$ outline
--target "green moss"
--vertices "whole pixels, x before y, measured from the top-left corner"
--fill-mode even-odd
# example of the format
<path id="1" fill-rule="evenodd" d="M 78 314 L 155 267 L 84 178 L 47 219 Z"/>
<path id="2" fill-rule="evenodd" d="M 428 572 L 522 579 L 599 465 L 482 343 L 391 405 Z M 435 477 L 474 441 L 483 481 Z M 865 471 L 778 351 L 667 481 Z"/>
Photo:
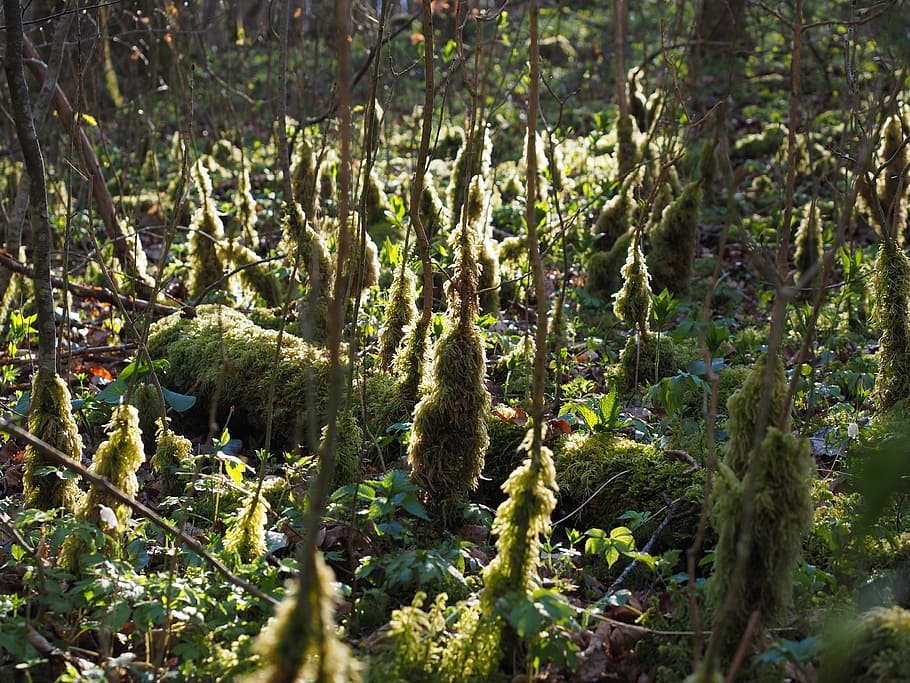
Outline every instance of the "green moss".
<path id="1" fill-rule="evenodd" d="M 335 453 L 336 459 L 332 489 L 356 482 L 360 460 L 363 450 L 363 432 L 358 419 L 353 412 L 345 411 L 338 414 L 337 419 L 337 433 Z M 327 428 L 323 428 L 322 437 L 324 442 L 327 432 Z"/>
<path id="2" fill-rule="evenodd" d="M 265 537 L 265 527 L 267 519 L 265 502 L 262 494 L 247 497 L 237 512 L 235 520 L 224 539 L 224 550 L 231 555 L 235 555 L 242 563 L 250 563 L 265 555 L 267 548 Z"/>
<path id="3" fill-rule="evenodd" d="M 293 439 L 300 429 L 306 427 L 311 410 L 315 410 L 317 423 L 321 419 L 327 383 L 327 363 L 323 351 L 291 335 L 284 334 L 277 371 L 273 373 L 278 332 L 259 328 L 241 314 L 228 308 L 214 305 L 202 305 L 195 309 L 195 317 L 189 318 L 177 313 L 156 322 L 151 328 L 148 344 L 152 357 L 168 359 L 169 365 L 161 379 L 170 389 L 198 396 L 198 411 L 206 412 L 211 401 L 217 400 L 220 415 L 224 417 L 233 407 L 234 418 L 246 423 L 259 434 L 264 434 L 271 386 L 276 385 L 273 428 L 276 435 L 285 440 L 308 443 L 307 439 Z"/>
<path id="4" fill-rule="evenodd" d="M 93 473 L 102 477 L 131 498 L 135 498 L 139 488 L 136 472 L 145 460 L 137 410 L 132 405 L 123 404 L 114 408 L 108 428 L 108 439 L 100 444 L 94 456 L 90 469 Z M 125 531 L 133 510 L 107 491 L 91 485 L 88 493 L 76 512 L 77 519 L 94 525 L 116 539 Z M 78 569 L 86 542 L 79 536 L 70 536 L 61 549 L 61 565 L 70 569 Z M 104 550 L 108 556 L 119 555 L 119 545 L 115 542 L 107 545 Z M 106 516 L 106 508 L 114 512 L 114 517 Z"/>
<path id="5" fill-rule="evenodd" d="M 279 284 L 271 271 L 272 263 L 263 263 L 261 257 L 251 249 L 236 241 L 231 242 L 222 242 L 216 245 L 216 252 L 221 263 L 225 264 L 229 273 L 242 267 L 239 273 L 232 275 L 227 282 L 228 287 L 240 303 L 246 305 L 263 304 L 267 306 L 277 306 L 281 304 L 283 295 Z"/>
<path id="6" fill-rule="evenodd" d="M 574 65 L 577 55 L 576 51 L 569 40 L 563 35 L 551 35 L 541 39 L 539 45 L 540 59 L 555 66 L 570 67 Z"/>
<path id="7" fill-rule="evenodd" d="M 478 283 L 480 309 L 481 313 L 488 314 L 498 317 L 500 313 L 500 289 L 501 283 L 499 262 L 491 240 L 483 239 L 480 243 L 478 262 L 480 266 L 480 275 Z"/>
<path id="8" fill-rule="evenodd" d="M 875 294 L 875 307 L 873 311 L 873 324 L 882 330 L 878 352 L 879 370 L 875 383 L 873 397 L 879 409 L 887 409 L 910 396 L 910 318 L 908 314 L 908 302 L 910 298 L 910 261 L 894 240 L 883 240 L 880 245 L 873 275 L 873 290 Z"/>
<path id="9" fill-rule="evenodd" d="M 485 128 L 470 142 L 466 141 L 464 146 L 460 147 L 454 162 L 448 193 L 448 204 L 450 219 L 449 229 L 454 229 L 462 217 L 462 208 L 468 195 L 467 190 L 472 179 L 478 175 L 485 177 L 489 173 L 491 161 L 492 143 L 488 132 Z M 467 147 L 471 146 L 471 158 L 469 161 Z"/>
<path id="10" fill-rule="evenodd" d="M 317 167 L 313 148 L 306 134 L 302 131 L 298 136 L 297 144 L 295 150 L 295 161 L 291 173 L 291 182 L 294 199 L 302 207 L 305 217 L 311 221 L 316 221 L 317 198 L 316 193 L 316 183 Z M 288 197 L 284 200 L 290 201 Z"/>
<path id="11" fill-rule="evenodd" d="M 627 391 L 633 391 L 637 386 L 657 383 L 661 378 L 675 376 L 684 360 L 681 356 L 678 344 L 667 335 L 652 335 L 644 339 L 637 335 L 629 337 L 619 357 L 621 387 Z"/>
<path id="12" fill-rule="evenodd" d="M 428 335 L 432 318 L 425 319 L 421 317 L 405 329 L 405 334 L 394 361 L 393 371 L 399 383 L 399 398 L 404 405 L 413 407 L 422 395 L 422 383 L 429 373 L 429 365 L 431 361 L 431 352 Z"/>
<path id="13" fill-rule="evenodd" d="M 651 307 L 651 299 L 650 278 L 643 254 L 637 240 L 633 238 L 629 243 L 629 247 L 625 264 L 621 267 L 621 275 L 623 280 L 622 287 L 616 295 L 613 309 L 615 314 L 629 328 L 637 331 L 641 337 L 646 338 Z"/>
<path id="14" fill-rule="evenodd" d="M 628 234 L 631 226 L 634 203 L 632 196 L 632 189 L 627 179 L 621 187 L 619 192 L 605 203 L 598 217 L 594 227 L 595 239 L 594 249 L 605 251 L 613 249 L 618 241 Z"/>
<path id="15" fill-rule="evenodd" d="M 483 473 L 474 499 L 484 504 L 494 508 L 502 502 L 504 494 L 501 488 L 511 472 L 520 465 L 524 457 L 519 448 L 527 432 L 527 425 L 518 424 L 506 418 L 516 415 L 515 411 L 507 406 L 500 405 L 495 408 L 488 421 L 489 444 L 485 456 Z"/>
<path id="16" fill-rule="evenodd" d="M 157 418 L 156 447 L 155 452 L 150 461 L 152 469 L 162 476 L 162 485 L 161 492 L 163 496 L 172 496 L 179 495 L 184 487 L 177 473 L 181 467 L 189 463 L 192 455 L 192 443 L 184 437 L 173 432 L 167 425 L 166 418 Z"/>
<path id="17" fill-rule="evenodd" d="M 245 245 L 254 249 L 258 247 L 259 237 L 256 227 L 256 202 L 253 195 L 248 163 L 243 165 L 238 177 L 237 191 L 234 196 L 234 202 L 238 236 Z"/>
<path id="18" fill-rule="evenodd" d="M 659 511 L 664 510 L 668 501 L 683 497 L 700 506 L 703 495 L 704 470 L 692 471 L 691 464 L 668 457 L 656 447 L 606 433 L 584 433 L 576 432 L 557 444 L 555 461 L 560 495 L 560 509 L 568 512 L 595 495 L 568 524 L 578 529 L 597 528 L 610 529 L 619 524 L 619 516 L 628 510 L 649 511 L 661 518 Z M 673 542 L 688 543 L 697 523 L 695 516 L 690 515 L 672 521 L 662 540 L 674 547 Z M 653 527 L 642 528 L 645 540 Z M 612 479 L 599 493 L 601 486 Z"/>
<path id="19" fill-rule="evenodd" d="M 388 198 L 374 170 L 367 178 L 361 205 L 367 231 L 371 238 L 382 244 L 388 236 L 394 243 L 404 238 L 400 227 L 390 222 L 386 215 L 386 211 L 391 211 L 391 206 Z"/>
<path id="20" fill-rule="evenodd" d="M 57 449 L 77 462 L 81 461 L 83 444 L 70 406 L 70 394 L 66 383 L 56 374 L 50 377 L 38 370 L 33 377 L 28 421 L 29 433 Z M 30 445 L 25 448 L 25 467 L 23 477 L 25 506 L 47 510 L 62 507 L 74 510 L 81 501 L 81 494 L 75 478 L 60 478 L 55 469 L 43 472 L 47 468 L 57 468 L 55 464 Z"/>
<path id="21" fill-rule="evenodd" d="M 431 240 L 450 223 L 450 218 L 446 209 L 441 200 L 435 185 L 432 175 L 428 172 L 425 176 L 423 189 L 420 196 L 419 216 L 427 238 Z"/>
<path id="22" fill-rule="evenodd" d="M 827 639 L 818 673 L 818 680 L 828 683 L 910 683 L 910 612 L 900 607 L 888 607 L 881 607 L 870 610 L 857 619 L 842 623 Z"/>
<path id="23" fill-rule="evenodd" d="M 418 313 L 416 305 L 416 277 L 404 259 L 397 270 L 392 284 L 382 332 L 380 336 L 380 344 L 378 358 L 379 369 L 385 372 L 390 370 L 399 345 L 404 337 L 404 332 L 407 326 L 412 324 Z"/>
<path id="24" fill-rule="evenodd" d="M 298 310 L 300 331 L 306 337 L 319 340 L 325 338 L 327 327 L 327 300 L 334 278 L 334 269 L 325 243 L 321 235 L 313 229 L 307 220 L 300 204 L 295 203 L 293 206 L 283 205 L 282 224 L 282 241 L 278 249 L 287 254 L 291 266 L 296 265 L 298 279 L 306 291 L 306 295 L 300 299 Z"/>
<path id="25" fill-rule="evenodd" d="M 744 477 L 749 467 L 749 457 L 757 436 L 758 423 L 764 406 L 765 412 L 765 426 L 774 424 L 781 416 L 786 389 L 786 376 L 782 361 L 779 356 L 774 359 L 775 366 L 770 386 L 765 386 L 765 376 L 768 359 L 767 354 L 761 354 L 741 388 L 728 399 L 727 404 L 728 419 L 725 426 L 729 436 L 724 453 L 724 462 L 738 478 Z"/>
<path id="26" fill-rule="evenodd" d="M 821 260 L 824 248 L 822 234 L 821 215 L 818 203 L 813 201 L 802 210 L 804 214 L 799 224 L 795 237 L 795 263 L 797 283 L 802 287 L 808 286 L 810 281 L 803 281 L 806 273 Z"/>
<path id="27" fill-rule="evenodd" d="M 447 292 L 448 306 L 444 330 L 435 347 L 432 376 L 428 382 L 429 391 L 415 408 L 408 453 L 412 479 L 425 489 L 427 505 L 447 525 L 454 523 L 467 500 L 468 491 L 475 488 L 483 465 L 483 457 L 488 444 L 487 419 L 490 407 L 490 396 L 485 385 L 485 358 L 483 337 L 475 322 L 478 307 L 477 290 L 478 274 L 476 238 L 472 225 L 457 228 L 452 236 L 452 245 L 456 255 L 455 271 Z"/>
<path id="28" fill-rule="evenodd" d="M 216 284 L 224 274 L 222 263 L 217 254 L 216 244 L 224 238 L 224 227 L 215 207 L 215 201 L 212 195 L 212 183 L 205 165 L 205 160 L 201 158 L 193 166 L 192 179 L 198 195 L 200 204 L 194 213 L 190 225 L 190 234 L 188 256 L 188 262 L 190 269 L 188 287 L 191 297 L 199 297 L 210 287 Z"/>
<path id="29" fill-rule="evenodd" d="M 141 382 L 133 385 L 129 392 L 129 403 L 136 408 L 139 416 L 139 423 L 143 436 L 144 447 L 148 451 L 153 450 L 155 446 L 157 426 L 156 422 L 162 418 L 164 408 L 155 385 L 150 382 Z"/>
<path id="30" fill-rule="evenodd" d="M 651 250 L 647 260 L 648 268 L 652 281 L 652 286 L 657 292 L 666 289 L 675 294 L 687 293 L 692 277 L 694 260 L 698 237 L 698 226 L 701 216 L 702 189 L 699 181 L 687 184 L 680 196 L 664 211 L 660 222 L 650 233 Z"/>
<path id="31" fill-rule="evenodd" d="M 609 301 L 612 296 L 618 292 L 622 284 L 621 270 L 626 260 L 632 240 L 632 235 L 629 231 L 618 238 L 609 251 L 593 251 L 589 257 L 586 266 L 586 288 L 588 292 L 604 301 Z"/>
<path id="32" fill-rule="evenodd" d="M 884 166 L 878 176 L 877 189 L 878 198 L 884 215 L 885 225 L 880 227 L 882 232 L 898 240 L 903 244 L 908 244 L 907 235 L 910 226 L 907 221 L 908 189 L 910 181 L 910 149 L 905 143 L 905 135 L 901 117 L 897 114 L 893 114 L 884 123 L 880 148 L 878 154 L 878 164 Z"/>
<path id="33" fill-rule="evenodd" d="M 787 128 L 781 127 L 766 127 L 762 133 L 750 134 L 739 137 L 735 142 L 731 151 L 731 159 L 760 159 L 768 157 L 776 153 L 780 148 L 787 136 Z"/>
<path id="34" fill-rule="evenodd" d="M 813 509 L 810 485 L 815 469 L 808 442 L 772 427 L 768 429 L 760 448 L 754 455 L 755 461 L 741 480 L 727 464 L 721 464 L 711 499 L 712 523 L 718 534 L 713 575 L 708 581 L 707 598 L 710 612 L 716 618 L 730 593 L 737 595 L 733 609 L 722 622 L 715 623 L 712 639 L 718 639 L 720 653 L 731 658 L 753 612 L 759 611 L 763 626 L 779 624 L 788 617 L 792 604 L 793 570 L 800 558 L 802 545 L 812 521 Z M 741 574 L 735 572 L 743 541 L 742 512 L 746 494 L 751 491 L 753 502 L 748 559 Z"/>
<path id="35" fill-rule="evenodd" d="M 640 158 L 640 152 L 637 141 L 640 134 L 635 120 L 631 115 L 623 119 L 617 117 L 616 126 L 616 133 L 617 141 L 615 153 L 616 166 L 620 179 L 633 171 Z"/>

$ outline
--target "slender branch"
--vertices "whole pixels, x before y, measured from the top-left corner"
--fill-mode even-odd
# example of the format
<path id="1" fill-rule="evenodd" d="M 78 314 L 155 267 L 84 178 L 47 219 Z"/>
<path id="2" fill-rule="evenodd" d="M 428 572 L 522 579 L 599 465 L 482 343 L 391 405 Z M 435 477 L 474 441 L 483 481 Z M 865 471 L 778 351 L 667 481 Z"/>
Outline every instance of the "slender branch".
<path id="1" fill-rule="evenodd" d="M 212 555 L 196 540 L 173 526 L 150 508 L 135 500 L 105 479 L 64 454 L 55 448 L 14 424 L 11 415 L 8 413 L 0 417 L 0 431 L 34 448 L 56 463 L 77 474 L 94 486 L 102 490 L 122 504 L 126 505 L 139 515 L 149 520 L 169 535 L 181 541 L 204 560 L 229 582 L 273 606 L 277 605 L 278 601 L 254 585 L 235 575 L 219 560 Z"/>

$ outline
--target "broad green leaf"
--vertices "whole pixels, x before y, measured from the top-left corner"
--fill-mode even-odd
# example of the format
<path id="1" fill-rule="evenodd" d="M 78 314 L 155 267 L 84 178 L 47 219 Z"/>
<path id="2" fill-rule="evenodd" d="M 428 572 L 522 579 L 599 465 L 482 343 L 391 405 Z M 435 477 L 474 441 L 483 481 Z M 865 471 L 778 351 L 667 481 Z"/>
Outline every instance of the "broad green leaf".
<path id="1" fill-rule="evenodd" d="M 178 412 L 185 412 L 194 406 L 197 400 L 195 396 L 192 396 L 175 392 L 162 387 L 162 391 L 166 403 Z"/>

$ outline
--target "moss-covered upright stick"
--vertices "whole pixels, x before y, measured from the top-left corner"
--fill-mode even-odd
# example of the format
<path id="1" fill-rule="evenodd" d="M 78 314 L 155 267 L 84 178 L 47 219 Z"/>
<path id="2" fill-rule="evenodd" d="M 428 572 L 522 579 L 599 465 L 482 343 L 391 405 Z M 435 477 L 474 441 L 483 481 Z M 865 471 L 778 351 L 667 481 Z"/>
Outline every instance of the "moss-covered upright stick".
<path id="1" fill-rule="evenodd" d="M 804 208 L 804 214 L 799 224 L 795 237 L 795 257 L 796 281 L 799 286 L 806 287 L 810 284 L 810 280 L 805 279 L 808 273 L 820 263 L 824 248 L 822 233 L 821 213 L 817 201 L 814 200 Z"/>
<path id="2" fill-rule="evenodd" d="M 378 362 L 380 370 L 386 372 L 391 371 L 392 363 L 400 343 L 404 336 L 406 328 L 413 323 L 418 313 L 416 305 L 416 277 L 408 265 L 406 259 L 402 258 L 392 284 L 389 296 L 389 301 L 385 314 L 384 326 L 380 338 L 379 358 Z"/>
<path id="3" fill-rule="evenodd" d="M 700 182 L 696 181 L 686 185 L 681 195 L 665 209 L 659 223 L 650 233 L 651 250 L 647 259 L 648 268 L 654 289 L 660 291 L 666 288 L 673 294 L 687 293 L 691 282 L 694 262 L 698 239 L 698 226 L 701 215 L 702 190 Z"/>
<path id="4" fill-rule="evenodd" d="M 876 377 L 873 396 L 878 407 L 883 410 L 891 407 L 896 403 L 910 397 L 910 318 L 907 313 L 910 300 L 910 261 L 896 241 L 885 236 L 880 244 L 873 274 L 873 288 L 875 299 L 872 322 L 882 330 L 878 351 L 879 371 Z"/>
<path id="5" fill-rule="evenodd" d="M 615 294 L 614 313 L 629 327 L 637 330 L 643 340 L 648 338 L 648 324 L 651 308 L 651 297 L 650 278 L 647 265 L 639 243 L 640 236 L 636 234 L 630 242 L 625 265 L 620 269 L 623 280 L 622 288 Z"/>
<path id="6" fill-rule="evenodd" d="M 224 538 L 224 548 L 226 552 L 236 556 L 241 562 L 250 563 L 265 555 L 267 548 L 265 537 L 265 525 L 267 520 L 266 509 L 266 502 L 261 493 L 256 492 L 248 496 L 237 512 L 235 521 Z"/>
<path id="7" fill-rule="evenodd" d="M 139 467 L 145 460 L 138 413 L 134 406 L 122 403 L 113 410 L 111 421 L 107 426 L 108 439 L 98 446 L 89 471 L 102 477 L 133 500 L 140 489 L 136 473 Z M 133 510 L 106 491 L 93 485 L 75 513 L 78 520 L 90 523 L 105 531 L 110 537 L 117 539 L 125 531 Z M 61 550 L 61 565 L 71 569 L 78 569 L 85 541 L 78 536 L 70 536 Z M 117 543 L 110 543 L 104 548 L 107 556 L 115 556 L 120 552 Z"/>
<path id="8" fill-rule="evenodd" d="M 35 306 L 38 341 L 38 366 L 34 376 L 29 415 L 29 427 L 32 434 L 45 442 L 49 442 L 74 459 L 80 458 L 82 444 L 72 414 L 67 387 L 56 373 L 56 331 L 55 306 L 50 269 L 53 236 L 49 215 L 45 166 L 35 127 L 23 65 L 25 41 L 19 0 L 4 0 L 6 48 L 4 62 L 10 96 L 11 110 L 29 181 L 29 205 L 32 230 Z M 40 452 L 27 448 L 24 481 L 26 504 L 48 509 L 63 506 L 71 507 L 77 502 L 78 492 L 74 480 L 61 480 L 53 473 L 43 477 L 38 471 L 50 464 Z"/>
<path id="9" fill-rule="evenodd" d="M 70 405 L 70 393 L 64 381 L 55 373 L 48 375 L 40 368 L 33 377 L 28 423 L 29 432 L 77 461 L 81 460 L 83 445 Z M 26 506 L 47 510 L 59 507 L 75 510 L 82 497 L 75 478 L 63 478 L 58 476 L 56 470 L 47 471 L 53 465 L 37 450 L 31 446 L 26 446 L 23 485 Z"/>
<path id="10" fill-rule="evenodd" d="M 211 286 L 218 282 L 223 276 L 223 266 L 218 256 L 215 244 L 224 239 L 224 227 L 215 207 L 215 201 L 212 195 L 212 182 L 203 160 L 199 158 L 193 166 L 192 177 L 200 203 L 191 220 L 188 258 L 190 270 L 188 285 L 191 296 L 199 297 Z"/>
<path id="11" fill-rule="evenodd" d="M 448 526 L 458 521 L 469 491 L 476 487 L 488 441 L 487 422 L 491 399 L 485 385 L 485 359 L 483 338 L 475 322 L 478 306 L 477 286 L 479 273 L 477 258 L 477 239 L 472 225 L 463 223 L 452 233 L 451 244 L 456 256 L 454 275 L 447 289 L 448 306 L 444 330 L 435 347 L 430 392 L 416 405 L 408 452 L 412 479 L 425 489 L 427 505 L 443 524 Z"/>
<path id="12" fill-rule="evenodd" d="M 159 418 L 157 422 L 156 443 L 156 450 L 150 461 L 153 470 L 161 475 L 162 481 L 162 495 L 167 496 L 180 495 L 183 485 L 177 474 L 179 467 L 188 461 L 192 454 L 192 444 L 189 440 L 170 429 L 167 418 Z"/>

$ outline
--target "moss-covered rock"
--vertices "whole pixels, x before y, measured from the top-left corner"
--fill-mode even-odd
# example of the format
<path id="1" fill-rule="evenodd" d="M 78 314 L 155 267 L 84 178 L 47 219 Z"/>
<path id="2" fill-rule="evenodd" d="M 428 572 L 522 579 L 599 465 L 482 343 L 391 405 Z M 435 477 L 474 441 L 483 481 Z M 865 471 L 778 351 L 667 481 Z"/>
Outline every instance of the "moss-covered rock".
<path id="1" fill-rule="evenodd" d="M 841 619 L 841 626 L 827 639 L 817 679 L 829 683 L 910 683 L 910 611 L 896 606 L 888 608 L 881 607 L 870 610 L 859 618 L 846 623 Z"/>
<path id="2" fill-rule="evenodd" d="M 167 359 L 168 367 L 162 374 L 162 382 L 173 390 L 194 395 L 199 399 L 195 410 L 207 414 L 211 401 L 217 401 L 218 414 L 224 418 L 233 407 L 232 428 L 239 420 L 255 432 L 254 440 L 264 434 L 269 408 L 270 389 L 275 384 L 274 416 L 273 427 L 275 435 L 284 441 L 308 443 L 303 434 L 311 410 L 316 410 L 316 423 L 321 422 L 327 386 L 327 362 L 324 351 L 291 335 L 282 336 L 280 361 L 274 369 L 278 331 L 261 329 L 240 313 L 226 307 L 215 305 L 203 305 L 194 309 L 195 315 L 173 314 L 155 323 L 150 330 L 148 345 L 152 357 Z"/>
<path id="3" fill-rule="evenodd" d="M 704 470 L 694 470 L 688 462 L 672 459 L 656 447 L 607 433 L 574 433 L 556 445 L 556 465 L 561 509 L 567 513 L 595 495 L 568 524 L 578 529 L 597 528 L 609 529 L 619 524 L 619 516 L 630 510 L 655 512 L 656 521 L 641 528 L 641 540 L 646 540 L 663 515 L 658 513 L 666 508 L 667 502 L 683 497 L 700 506 L 703 495 Z M 664 533 L 662 547 L 683 547 L 689 544 L 697 524 L 697 516 L 689 515 L 676 518 Z M 612 479 L 614 480 L 598 492 L 599 488 Z"/>

